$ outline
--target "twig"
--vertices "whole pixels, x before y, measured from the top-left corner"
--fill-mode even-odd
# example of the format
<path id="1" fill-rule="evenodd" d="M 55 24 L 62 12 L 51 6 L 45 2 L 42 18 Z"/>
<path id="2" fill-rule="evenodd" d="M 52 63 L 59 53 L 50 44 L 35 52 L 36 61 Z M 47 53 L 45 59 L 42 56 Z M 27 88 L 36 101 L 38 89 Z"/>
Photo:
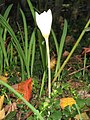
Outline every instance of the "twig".
<path id="1" fill-rule="evenodd" d="M 70 76 L 83 70 L 85 70 L 85 69 L 90 67 L 90 65 L 87 66 L 82 68 L 73 72 L 67 75 Z"/>

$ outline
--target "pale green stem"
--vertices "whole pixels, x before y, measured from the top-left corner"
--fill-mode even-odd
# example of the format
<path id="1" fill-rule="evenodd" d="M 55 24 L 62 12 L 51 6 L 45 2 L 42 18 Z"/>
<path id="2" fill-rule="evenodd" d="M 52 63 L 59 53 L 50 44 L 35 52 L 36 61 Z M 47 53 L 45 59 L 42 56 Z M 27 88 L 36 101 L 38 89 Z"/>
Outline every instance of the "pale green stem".
<path id="1" fill-rule="evenodd" d="M 79 108 L 77 104 L 75 104 L 77 110 L 80 117 L 80 120 L 82 120 L 82 118 L 81 114 L 79 110 Z"/>
<path id="2" fill-rule="evenodd" d="M 41 98 L 42 93 L 44 85 L 46 73 L 46 72 L 45 70 L 43 76 L 42 81 L 41 88 L 39 97 Z"/>
<path id="3" fill-rule="evenodd" d="M 51 98 L 50 93 L 51 95 L 51 75 L 50 64 L 50 60 L 49 47 L 49 43 L 47 38 L 46 40 L 46 46 L 47 52 L 48 64 L 48 89 L 49 95 L 48 93 L 49 97 L 50 98 Z"/>

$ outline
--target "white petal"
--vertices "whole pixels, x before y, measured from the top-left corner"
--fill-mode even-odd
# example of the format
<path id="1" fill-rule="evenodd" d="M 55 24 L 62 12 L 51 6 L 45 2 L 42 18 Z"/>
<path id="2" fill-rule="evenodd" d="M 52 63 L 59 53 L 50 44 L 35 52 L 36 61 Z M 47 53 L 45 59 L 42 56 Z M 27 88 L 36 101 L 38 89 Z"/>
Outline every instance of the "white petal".
<path id="1" fill-rule="evenodd" d="M 39 28 L 44 38 L 47 37 L 49 37 L 50 32 L 51 28 L 52 20 L 52 14 L 50 8 L 46 13 L 45 11 L 39 15 L 36 11 L 36 19 L 37 25 Z"/>

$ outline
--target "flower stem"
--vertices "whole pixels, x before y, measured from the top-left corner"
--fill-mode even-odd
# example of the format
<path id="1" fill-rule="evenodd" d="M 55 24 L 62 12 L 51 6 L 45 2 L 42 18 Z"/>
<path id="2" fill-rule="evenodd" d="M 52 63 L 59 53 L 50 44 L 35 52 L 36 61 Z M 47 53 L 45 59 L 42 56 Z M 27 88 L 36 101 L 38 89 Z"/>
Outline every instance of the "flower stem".
<path id="1" fill-rule="evenodd" d="M 46 41 L 46 46 L 47 52 L 48 64 L 48 89 L 49 95 L 48 93 L 49 98 L 51 98 L 50 93 L 51 95 L 51 75 L 50 64 L 50 60 L 49 47 L 49 43 L 47 38 Z"/>

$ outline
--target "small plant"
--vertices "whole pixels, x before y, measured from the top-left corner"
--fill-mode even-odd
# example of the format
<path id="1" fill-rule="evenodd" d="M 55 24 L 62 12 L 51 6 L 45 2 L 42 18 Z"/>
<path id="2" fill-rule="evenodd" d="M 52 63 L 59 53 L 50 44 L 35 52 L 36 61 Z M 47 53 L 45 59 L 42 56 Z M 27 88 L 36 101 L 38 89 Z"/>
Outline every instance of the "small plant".
<path id="1" fill-rule="evenodd" d="M 43 36 L 45 40 L 46 44 L 47 53 L 48 63 L 48 86 L 49 98 L 51 98 L 51 94 L 50 96 L 51 92 L 51 76 L 50 63 L 50 59 L 49 46 L 49 40 L 48 40 L 51 28 L 52 20 L 52 14 L 50 8 L 46 13 L 45 11 L 39 15 L 36 11 L 36 21 L 39 28 L 40 29 Z"/>

